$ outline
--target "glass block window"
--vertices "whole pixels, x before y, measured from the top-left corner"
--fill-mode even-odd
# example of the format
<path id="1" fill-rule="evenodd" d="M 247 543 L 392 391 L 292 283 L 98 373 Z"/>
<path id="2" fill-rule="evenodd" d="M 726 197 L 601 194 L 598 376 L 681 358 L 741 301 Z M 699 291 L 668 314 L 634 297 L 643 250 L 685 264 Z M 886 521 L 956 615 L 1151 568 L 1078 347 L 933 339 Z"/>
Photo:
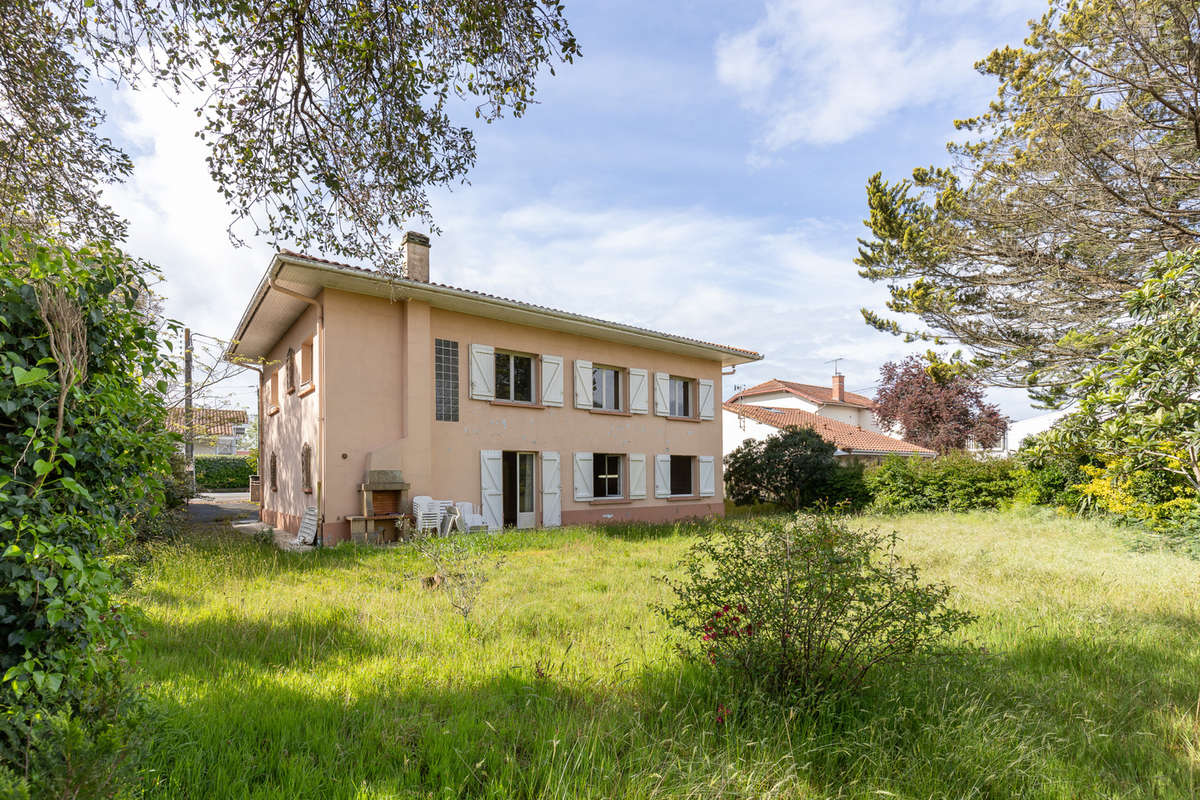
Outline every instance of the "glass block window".
<path id="1" fill-rule="evenodd" d="M 437 421 L 459 421 L 459 346 L 458 341 L 435 339 L 435 412 Z"/>

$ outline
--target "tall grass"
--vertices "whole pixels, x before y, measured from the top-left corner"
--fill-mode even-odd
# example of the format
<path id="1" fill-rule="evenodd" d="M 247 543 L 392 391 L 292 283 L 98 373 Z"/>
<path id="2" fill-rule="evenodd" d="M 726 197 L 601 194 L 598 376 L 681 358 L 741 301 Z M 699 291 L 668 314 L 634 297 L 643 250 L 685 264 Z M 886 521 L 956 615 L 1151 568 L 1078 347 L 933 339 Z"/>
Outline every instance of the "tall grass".
<path id="1" fill-rule="evenodd" d="M 454 613 L 440 593 L 420 587 L 423 565 L 408 548 L 339 548 L 308 554 L 286 553 L 216 528 L 198 530 L 184 543 L 157 546 L 138 576 L 131 598 L 146 612 L 147 632 L 136 667 L 157 712 L 154 745 L 143 755 L 148 797 L 324 798 L 977 797 L 1195 797 L 1200 785 L 1200 563 L 1167 553 L 1134 553 L 1108 525 L 1044 514 L 977 514 L 861 521 L 899 528 L 907 555 L 933 578 L 956 584 L 961 605 L 981 616 L 958 644 L 963 655 L 876 677 L 862 697 L 812 714 L 784 713 L 735 698 L 678 659 L 647 604 L 666 598 L 654 576 L 668 572 L 690 541 L 689 528 L 638 526 L 501 534 L 495 544 L 508 551 L 506 567 L 486 586 L 469 623 Z M 715 718 L 721 703 L 733 707 L 725 724 Z"/>

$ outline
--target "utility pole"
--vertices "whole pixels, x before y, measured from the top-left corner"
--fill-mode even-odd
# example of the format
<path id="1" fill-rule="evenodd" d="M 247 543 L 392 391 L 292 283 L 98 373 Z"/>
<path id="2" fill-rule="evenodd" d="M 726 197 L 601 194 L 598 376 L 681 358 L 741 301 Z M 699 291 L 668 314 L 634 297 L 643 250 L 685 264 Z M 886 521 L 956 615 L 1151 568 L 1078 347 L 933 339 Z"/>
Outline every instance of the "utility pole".
<path id="1" fill-rule="evenodd" d="M 190 328 L 184 328 L 184 416 L 185 438 L 185 456 L 189 478 L 189 494 L 195 494 L 194 436 L 193 401 L 193 377 L 192 372 L 193 366 L 192 343 Z"/>

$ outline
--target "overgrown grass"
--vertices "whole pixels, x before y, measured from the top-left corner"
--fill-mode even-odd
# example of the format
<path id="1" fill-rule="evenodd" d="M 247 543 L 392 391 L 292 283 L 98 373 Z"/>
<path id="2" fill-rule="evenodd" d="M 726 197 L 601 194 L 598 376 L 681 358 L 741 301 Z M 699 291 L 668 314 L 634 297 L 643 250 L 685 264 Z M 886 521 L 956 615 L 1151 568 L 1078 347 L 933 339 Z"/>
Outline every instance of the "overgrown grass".
<path id="1" fill-rule="evenodd" d="M 145 758 L 148 797 L 325 798 L 474 797 L 514 798 L 769 797 L 1195 797 L 1200 784 L 1200 563 L 1168 553 L 1132 552 L 1118 530 L 1104 524 L 1015 511 L 860 521 L 900 529 L 907 557 L 959 588 L 959 603 L 981 617 L 960 643 L 965 656 L 875 677 L 863 697 L 809 716 L 743 704 L 719 725 L 715 708 L 734 697 L 679 661 L 664 637 L 664 624 L 646 609 L 666 591 L 653 577 L 670 570 L 690 541 L 688 530 L 639 526 L 501 535 L 508 565 L 486 587 L 469 625 L 415 579 L 422 566 L 406 548 L 333 550 L 292 555 L 217 529 L 198 531 L 187 543 L 157 546 L 136 582 L 132 599 L 146 611 L 148 631 L 137 665 L 161 728 Z"/>

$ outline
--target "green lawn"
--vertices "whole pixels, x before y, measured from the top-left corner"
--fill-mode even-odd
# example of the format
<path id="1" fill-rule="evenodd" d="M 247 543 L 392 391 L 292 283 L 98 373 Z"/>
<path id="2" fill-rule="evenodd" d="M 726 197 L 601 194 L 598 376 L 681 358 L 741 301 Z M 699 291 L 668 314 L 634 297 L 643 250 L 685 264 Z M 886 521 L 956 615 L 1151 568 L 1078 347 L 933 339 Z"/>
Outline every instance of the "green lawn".
<path id="1" fill-rule="evenodd" d="M 676 658 L 648 604 L 665 596 L 653 577 L 669 570 L 689 543 L 686 535 L 666 529 L 574 529 L 497 537 L 509 559 L 480 599 L 469 627 L 441 596 L 411 578 L 421 565 L 406 548 L 338 548 L 311 554 L 284 554 L 233 533 L 197 530 L 188 543 L 157 547 L 136 581 L 131 600 L 145 611 L 148 634 L 135 664 L 156 713 L 145 759 L 149 797 L 326 798 L 461 797 L 914 797 L 1197 797 L 1200 788 L 1200 562 L 1167 553 L 1134 552 L 1120 531 L 1100 523 L 1030 513 L 978 514 L 860 521 L 899 529 L 907 557 L 958 588 L 958 602 L 980 616 L 960 641 L 966 657 L 878 674 L 859 701 L 815 718 L 744 706 L 722 725 L 715 721 L 716 706 L 732 700 Z"/>

